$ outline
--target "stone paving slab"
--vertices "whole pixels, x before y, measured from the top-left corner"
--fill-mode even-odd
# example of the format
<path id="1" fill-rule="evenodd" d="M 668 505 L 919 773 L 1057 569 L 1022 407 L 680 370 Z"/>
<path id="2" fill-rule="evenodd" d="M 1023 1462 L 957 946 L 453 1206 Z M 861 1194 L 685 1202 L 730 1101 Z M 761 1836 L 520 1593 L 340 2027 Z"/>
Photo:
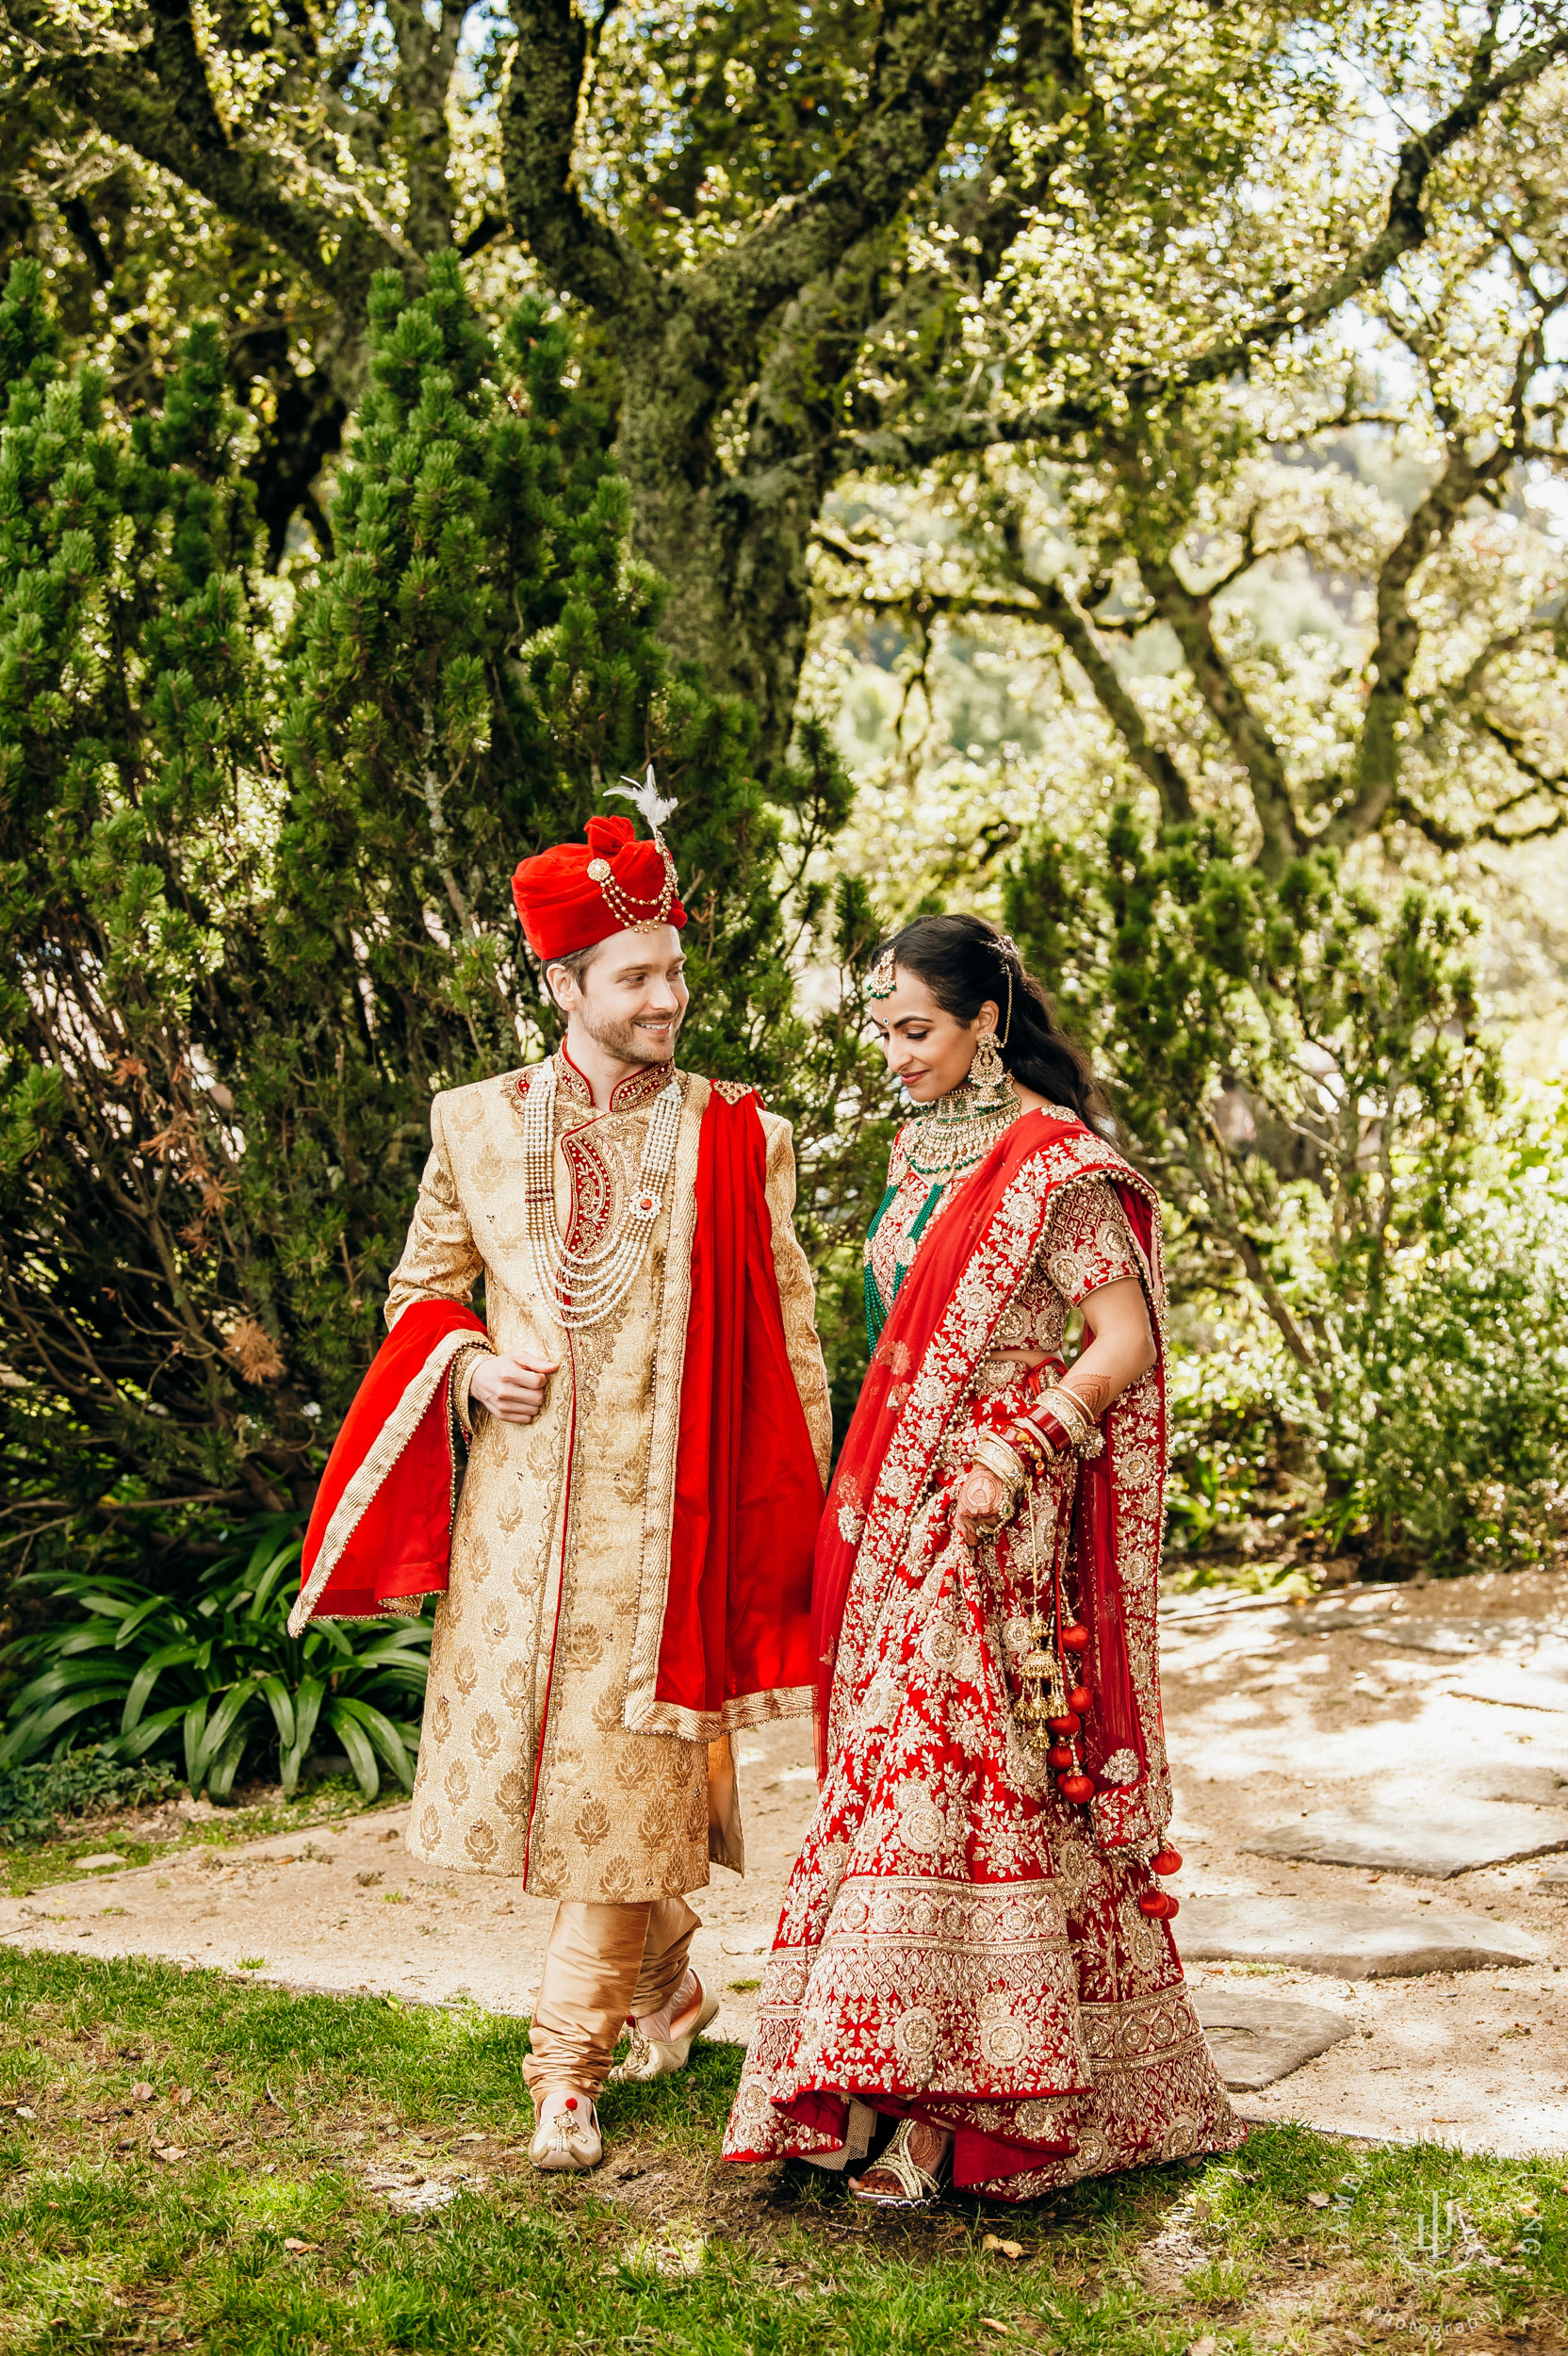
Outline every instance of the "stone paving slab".
<path id="1" fill-rule="evenodd" d="M 1406 1807 L 1317 1809 L 1246 1841 L 1245 1848 L 1250 1854 L 1442 1879 L 1568 1847 L 1568 1821 L 1560 1810 L 1469 1800 L 1438 1791 L 1424 1803 L 1413 1799 Z"/>
<path id="2" fill-rule="evenodd" d="M 1416 1621 L 1400 1612 L 1359 1625 L 1359 1633 L 1368 1642 L 1395 1647 L 1453 1656 L 1539 1653 L 1544 1645 L 1555 1654 L 1561 1649 L 1560 1631 L 1522 1614 L 1490 1620 L 1454 1619 Z M 1549 1666 L 1560 1665 L 1554 1658 Z"/>
<path id="3" fill-rule="evenodd" d="M 1281 2079 L 1354 2033 L 1352 2024 L 1341 2012 L 1217 1986 L 1196 1991 L 1193 2004 L 1224 2086 L 1231 2091 L 1255 2091 Z"/>
<path id="4" fill-rule="evenodd" d="M 1556 1713 L 1568 1713 L 1568 1677 L 1552 1676 L 1501 1662 L 1480 1661 L 1454 1690 L 1458 1695 L 1502 1706 Z"/>
<path id="5" fill-rule="evenodd" d="M 1182 1906 L 1177 1939 L 1183 1955 L 1191 1959 L 1270 1962 L 1350 1980 L 1414 1976 L 1537 1961 L 1540 1951 L 1534 1939 L 1509 1925 L 1477 1922 L 1458 1911 L 1331 1900 L 1320 1902 L 1264 1897 L 1215 1897 L 1188 1899 Z"/>
<path id="6" fill-rule="evenodd" d="M 1451 1791 L 1462 1802 L 1506 1802 L 1536 1808 L 1568 1808 L 1568 1760 L 1521 1759 L 1500 1759 L 1456 1775 Z"/>

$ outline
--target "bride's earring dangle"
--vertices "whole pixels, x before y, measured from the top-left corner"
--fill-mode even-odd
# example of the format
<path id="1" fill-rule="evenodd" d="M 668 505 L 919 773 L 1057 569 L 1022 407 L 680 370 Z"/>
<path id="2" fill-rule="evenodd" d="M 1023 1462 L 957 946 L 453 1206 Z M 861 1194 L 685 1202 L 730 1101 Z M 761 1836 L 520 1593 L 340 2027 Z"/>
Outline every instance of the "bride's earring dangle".
<path id="1" fill-rule="evenodd" d="M 993 1028 L 980 1035 L 966 1080 L 921 1115 L 908 1152 L 909 1167 L 922 1177 L 949 1179 L 976 1166 L 1008 1130 L 1021 1109 L 1017 1089 L 1000 1054 L 1010 1034 L 1013 999 L 1011 960 L 1006 962 L 1006 1001 L 1004 1021 L 1000 1035 Z"/>

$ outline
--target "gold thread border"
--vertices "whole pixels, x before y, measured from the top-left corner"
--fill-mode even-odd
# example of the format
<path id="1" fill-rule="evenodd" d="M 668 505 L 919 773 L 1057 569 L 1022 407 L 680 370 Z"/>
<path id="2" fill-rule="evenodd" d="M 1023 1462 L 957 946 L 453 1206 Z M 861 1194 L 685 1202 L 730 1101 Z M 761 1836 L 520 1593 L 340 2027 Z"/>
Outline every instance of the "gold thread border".
<path id="1" fill-rule="evenodd" d="M 471 1326 L 443 1335 L 408 1384 L 346 1488 L 327 1526 L 311 1577 L 291 1608 L 286 1626 L 290 1637 L 300 1637 L 314 1613 L 314 1609 L 361 1520 L 414 1435 L 454 1356 L 476 1340 Z"/>

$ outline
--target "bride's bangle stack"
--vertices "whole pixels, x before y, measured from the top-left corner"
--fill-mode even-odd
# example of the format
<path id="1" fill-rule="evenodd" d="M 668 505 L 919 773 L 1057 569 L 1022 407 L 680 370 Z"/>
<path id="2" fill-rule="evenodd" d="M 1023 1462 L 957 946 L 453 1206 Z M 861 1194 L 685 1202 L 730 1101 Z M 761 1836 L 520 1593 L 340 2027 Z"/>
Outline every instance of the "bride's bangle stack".
<path id="1" fill-rule="evenodd" d="M 1058 1383 L 1047 1390 L 1032 1415 L 1022 1416 L 1000 1432 L 983 1429 L 973 1438 L 971 1450 L 972 1463 L 992 1472 L 1005 1492 L 999 1518 L 1004 1522 L 1012 1516 L 1028 1479 L 1041 1472 L 1053 1457 L 1068 1451 L 1084 1457 L 1098 1454 L 1104 1445 L 1091 1416 L 1073 1392 Z"/>
<path id="2" fill-rule="evenodd" d="M 1012 1516 L 1027 1479 L 1026 1464 L 1008 1437 L 983 1428 L 973 1436 L 971 1450 L 972 1463 L 991 1472 L 1002 1484 L 1004 1494 L 1000 1518 L 1004 1521 Z"/>
<path id="3" fill-rule="evenodd" d="M 1086 1409 L 1070 1389 L 1057 1383 L 1049 1388 L 1031 1415 L 1022 1416 L 1006 1430 L 1006 1442 L 1034 1470 L 1041 1469 L 1051 1456 L 1068 1451 L 1083 1456 L 1098 1455 L 1104 1443 Z"/>

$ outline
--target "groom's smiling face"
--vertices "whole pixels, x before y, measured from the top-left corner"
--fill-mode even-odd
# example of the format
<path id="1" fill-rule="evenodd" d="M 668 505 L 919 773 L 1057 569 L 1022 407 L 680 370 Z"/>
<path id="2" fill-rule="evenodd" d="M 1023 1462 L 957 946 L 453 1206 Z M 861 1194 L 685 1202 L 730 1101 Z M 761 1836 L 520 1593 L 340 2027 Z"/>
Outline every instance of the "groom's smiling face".
<path id="1" fill-rule="evenodd" d="M 669 1061 L 690 1000 L 679 933 L 675 926 L 665 925 L 645 931 L 629 929 L 609 937 L 575 973 L 565 964 L 550 965 L 546 977 L 558 1004 L 606 1054 L 629 1065 L 659 1065 Z"/>

